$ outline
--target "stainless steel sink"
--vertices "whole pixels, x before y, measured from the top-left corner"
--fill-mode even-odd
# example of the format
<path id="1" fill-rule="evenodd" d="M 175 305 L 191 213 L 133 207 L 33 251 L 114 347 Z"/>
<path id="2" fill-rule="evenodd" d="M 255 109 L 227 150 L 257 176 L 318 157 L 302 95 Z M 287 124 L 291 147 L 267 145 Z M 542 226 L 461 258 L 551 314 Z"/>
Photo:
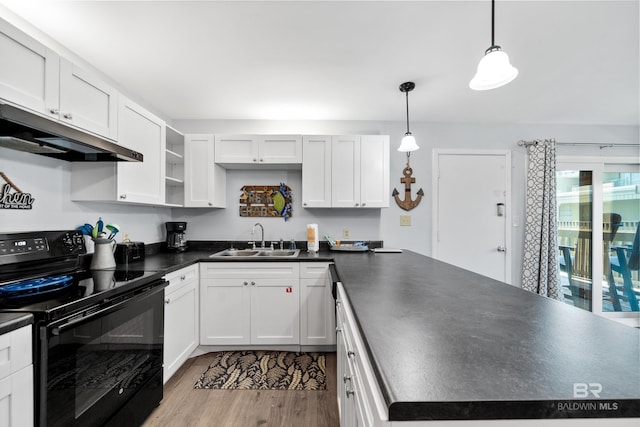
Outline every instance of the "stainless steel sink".
<path id="1" fill-rule="evenodd" d="M 297 250 L 278 250 L 260 251 L 257 256 L 262 257 L 295 257 L 299 254 L 299 249 L 295 249 Z"/>
<path id="2" fill-rule="evenodd" d="M 259 252 L 256 250 L 250 250 L 248 249 L 246 250 L 227 249 L 210 255 L 210 257 L 215 257 L 219 256 L 228 257 L 248 257 L 257 255 Z"/>
<path id="3" fill-rule="evenodd" d="M 241 250 L 231 249 L 228 249 L 212 254 L 208 257 L 224 257 L 247 258 L 257 257 L 272 258 L 295 258 L 299 255 L 300 249 L 290 250 L 254 249 L 245 249 Z"/>

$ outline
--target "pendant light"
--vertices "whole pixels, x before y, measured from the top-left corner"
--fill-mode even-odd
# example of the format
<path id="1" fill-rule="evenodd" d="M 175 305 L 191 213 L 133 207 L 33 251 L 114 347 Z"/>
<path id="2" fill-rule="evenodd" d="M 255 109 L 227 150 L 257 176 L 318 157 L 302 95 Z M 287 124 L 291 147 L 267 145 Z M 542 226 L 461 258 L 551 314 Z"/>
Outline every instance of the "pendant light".
<path id="1" fill-rule="evenodd" d="M 415 137 L 411 133 L 409 130 L 409 115 L 408 96 L 408 92 L 412 91 L 415 87 L 415 82 L 406 82 L 401 84 L 399 88 L 401 92 L 404 92 L 406 96 L 406 107 L 407 127 L 407 131 L 401 141 L 398 151 L 407 152 L 407 157 L 411 151 L 419 150 L 419 147 L 416 143 Z"/>
<path id="2" fill-rule="evenodd" d="M 492 19 L 491 30 L 491 46 L 485 51 L 485 55 L 479 63 L 476 74 L 470 82 L 469 87 L 474 90 L 488 90 L 500 87 L 507 84 L 516 78 L 518 74 L 518 70 L 510 64 L 508 55 L 502 51 L 500 46 L 495 45 L 494 38 L 495 4 L 495 0 L 492 0 L 491 21 Z"/>

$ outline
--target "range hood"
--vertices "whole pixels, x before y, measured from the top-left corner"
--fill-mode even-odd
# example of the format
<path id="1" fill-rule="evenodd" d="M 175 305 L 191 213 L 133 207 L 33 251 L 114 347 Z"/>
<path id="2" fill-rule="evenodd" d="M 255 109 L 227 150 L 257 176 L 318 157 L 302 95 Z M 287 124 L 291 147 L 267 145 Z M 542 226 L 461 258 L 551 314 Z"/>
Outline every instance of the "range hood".
<path id="1" fill-rule="evenodd" d="M 0 103 L 0 147 L 13 149 L 42 155 L 72 162 L 143 161 L 142 154 L 104 139 L 67 126 L 55 121 L 5 103 Z"/>

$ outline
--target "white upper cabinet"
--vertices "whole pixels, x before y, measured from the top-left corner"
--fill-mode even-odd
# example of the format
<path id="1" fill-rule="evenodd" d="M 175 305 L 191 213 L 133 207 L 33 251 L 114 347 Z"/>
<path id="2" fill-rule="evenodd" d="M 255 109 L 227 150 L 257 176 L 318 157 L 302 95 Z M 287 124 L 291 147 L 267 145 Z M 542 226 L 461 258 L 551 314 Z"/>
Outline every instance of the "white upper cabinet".
<path id="1" fill-rule="evenodd" d="M 259 143 L 258 162 L 268 164 L 296 164 L 300 165 L 302 162 L 302 137 L 299 135 L 263 135 L 258 138 Z"/>
<path id="2" fill-rule="evenodd" d="M 2 63 L 0 70 L 0 98 L 26 109 L 36 112 L 50 118 L 113 140 L 117 139 L 118 95 L 117 91 L 93 74 L 60 57 L 53 51 L 9 24 L 5 20 L 0 20 L 0 56 Z"/>
<path id="3" fill-rule="evenodd" d="M 390 199 L 390 194 L 389 190 L 390 182 L 390 162 L 389 155 L 390 144 L 388 135 L 361 135 L 360 152 L 360 203 L 361 207 L 377 208 L 389 207 Z"/>
<path id="4" fill-rule="evenodd" d="M 62 57 L 60 63 L 60 102 L 59 107 L 60 119 L 66 123 L 114 140 L 118 139 L 119 135 L 118 124 L 118 92 L 95 75 L 77 66 Z M 132 144 L 128 144 L 124 141 L 119 141 L 123 145 L 133 149 Z"/>
<path id="5" fill-rule="evenodd" d="M 303 136 L 302 199 L 302 206 L 306 208 L 323 207 L 346 208 L 380 208 L 389 206 L 389 135 L 353 135 L 337 136 L 319 135 L 319 136 Z"/>
<path id="6" fill-rule="evenodd" d="M 332 175 L 332 207 L 360 207 L 360 136 L 356 135 L 348 136 L 334 136 L 332 139 L 332 151 L 331 155 Z"/>
<path id="7" fill-rule="evenodd" d="M 100 201 L 116 201 L 140 204 L 165 205 L 165 193 L 166 165 L 165 161 L 166 129 L 164 121 L 125 97 L 120 97 L 118 142 L 143 154 L 144 162 L 102 162 L 90 163 L 76 162 L 72 163 L 71 200 Z"/>
<path id="8" fill-rule="evenodd" d="M 239 169 L 256 166 L 294 168 L 299 168 L 302 162 L 302 137 L 298 135 L 234 135 L 223 134 L 215 136 L 215 162 L 227 168 L 235 168 Z"/>
<path id="9" fill-rule="evenodd" d="M 165 122 L 127 98 L 121 97 L 119 112 L 118 141 L 123 145 L 144 154 L 144 162 L 118 162 L 118 199 L 124 201 L 149 204 L 165 204 L 165 159 L 166 135 Z"/>
<path id="10" fill-rule="evenodd" d="M 187 134 L 185 141 L 185 192 L 184 207 L 226 207 L 226 171 L 214 162 L 214 136 L 211 134 Z"/>
<path id="11" fill-rule="evenodd" d="M 336 136 L 332 137 L 331 160 L 331 207 L 374 208 L 389 207 L 389 137 L 385 135 L 353 135 L 351 136 Z"/>
<path id="12" fill-rule="evenodd" d="M 2 65 L 0 69 L 0 97 L 15 104 L 50 117 L 58 118 L 59 98 L 59 56 L 42 44 L 17 29 L 5 21 L 0 19 L 0 58 L 2 58 Z"/>
<path id="13" fill-rule="evenodd" d="M 320 135 L 316 136 L 303 136 L 303 155 L 302 178 L 302 203 L 303 207 L 331 207 L 331 143 L 332 137 L 325 135 Z"/>

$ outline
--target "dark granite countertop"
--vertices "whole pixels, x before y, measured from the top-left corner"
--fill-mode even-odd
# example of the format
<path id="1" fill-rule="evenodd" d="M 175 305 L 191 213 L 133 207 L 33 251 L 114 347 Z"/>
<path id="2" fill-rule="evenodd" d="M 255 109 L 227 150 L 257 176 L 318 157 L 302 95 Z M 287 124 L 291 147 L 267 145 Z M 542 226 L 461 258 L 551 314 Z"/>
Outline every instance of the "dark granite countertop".
<path id="1" fill-rule="evenodd" d="M 28 325 L 33 324 L 33 316 L 28 313 L 0 313 L 0 335 L 4 334 Z"/>
<path id="2" fill-rule="evenodd" d="M 390 420 L 609 417 L 640 417 L 640 331 L 570 306 L 409 251 L 400 254 L 369 254 L 361 256 L 340 256 L 336 261 L 336 267 L 356 317 L 388 407 Z M 583 399 L 584 387 L 599 394 L 600 400 L 591 394 Z M 578 397 L 574 397 L 574 384 L 577 388 Z"/>
<path id="3" fill-rule="evenodd" d="M 321 252 L 313 256 L 303 251 L 298 259 L 248 259 L 208 258 L 216 250 L 200 249 L 177 254 L 161 253 L 150 256 L 138 266 L 146 270 L 171 272 L 200 261 L 335 261 L 337 272 L 349 299 L 387 406 L 390 420 L 504 419 L 640 417 L 640 331 L 570 306 L 409 251 L 401 253 L 361 253 Z"/>

